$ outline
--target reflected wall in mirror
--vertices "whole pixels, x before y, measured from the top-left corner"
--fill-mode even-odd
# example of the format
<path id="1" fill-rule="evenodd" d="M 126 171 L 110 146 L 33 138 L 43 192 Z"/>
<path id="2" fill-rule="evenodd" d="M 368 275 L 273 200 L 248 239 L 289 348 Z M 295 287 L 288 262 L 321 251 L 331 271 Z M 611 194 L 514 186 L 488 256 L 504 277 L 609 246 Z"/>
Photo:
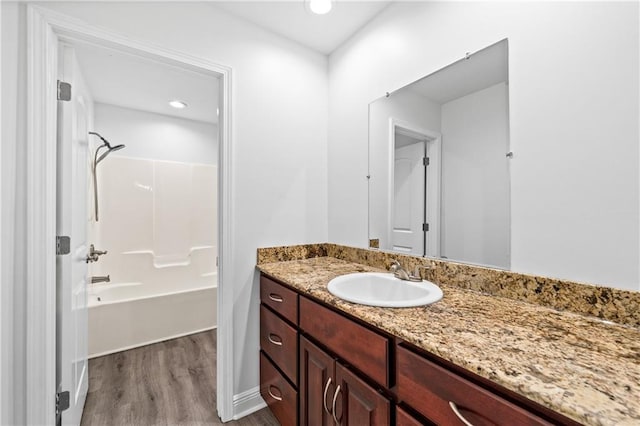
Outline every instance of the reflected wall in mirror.
<path id="1" fill-rule="evenodd" d="M 379 239 L 379 249 L 431 257 L 436 257 L 506 269 L 510 268 L 510 224 L 509 137 L 508 42 L 504 39 L 369 104 L 369 239 Z"/>

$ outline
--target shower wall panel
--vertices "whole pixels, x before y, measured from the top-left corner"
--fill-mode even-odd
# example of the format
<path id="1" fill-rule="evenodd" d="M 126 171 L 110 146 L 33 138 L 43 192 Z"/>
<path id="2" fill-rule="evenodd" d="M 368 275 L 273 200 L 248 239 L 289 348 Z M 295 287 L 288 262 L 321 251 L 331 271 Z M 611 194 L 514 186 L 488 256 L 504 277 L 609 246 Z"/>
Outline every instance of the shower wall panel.
<path id="1" fill-rule="evenodd" d="M 96 248 L 109 251 L 95 266 L 95 274 L 110 275 L 112 283 L 138 283 L 149 284 L 150 293 L 154 293 L 178 290 L 182 287 L 208 286 L 217 269 L 215 265 L 217 233 L 217 166 L 129 158 L 115 156 L 105 159 L 98 171 L 100 219 L 96 227 Z"/>
<path id="2" fill-rule="evenodd" d="M 154 202 L 152 214 L 153 220 L 153 231 L 154 239 L 152 248 L 154 255 L 154 265 L 161 267 L 188 263 L 191 249 L 195 245 L 192 237 L 191 224 L 197 222 L 199 218 L 193 216 L 194 208 L 201 201 L 196 197 L 191 196 L 193 191 L 200 196 L 202 191 L 194 190 L 192 179 L 192 171 L 194 166 L 190 164 L 154 161 Z"/>

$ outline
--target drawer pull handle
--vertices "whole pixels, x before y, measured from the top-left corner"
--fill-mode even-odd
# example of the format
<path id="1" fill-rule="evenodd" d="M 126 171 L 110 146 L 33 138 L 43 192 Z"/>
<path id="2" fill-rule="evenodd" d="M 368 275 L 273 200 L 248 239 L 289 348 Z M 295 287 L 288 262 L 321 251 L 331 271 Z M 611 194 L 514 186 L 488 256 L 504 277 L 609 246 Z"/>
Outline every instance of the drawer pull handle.
<path id="1" fill-rule="evenodd" d="M 464 417 L 459 411 L 455 403 L 451 401 L 449 401 L 449 405 L 452 410 L 454 413 L 464 425 L 469 426 L 474 426 L 468 420 L 464 418 Z"/>
<path id="2" fill-rule="evenodd" d="M 327 414 L 331 415 L 331 413 L 328 408 L 326 399 L 327 397 L 327 393 L 330 385 L 332 381 L 331 377 L 329 377 L 325 386 L 323 396 L 323 403 L 324 409 Z"/>
<path id="3" fill-rule="evenodd" d="M 268 394 L 274 399 L 278 401 L 282 401 L 283 398 L 281 396 L 277 396 L 273 394 L 271 390 L 272 386 L 273 388 L 278 390 L 278 393 L 280 393 L 279 389 L 276 387 L 272 385 L 271 384 L 268 388 Z"/>
<path id="4" fill-rule="evenodd" d="M 272 293 L 270 293 L 268 297 L 273 301 L 280 303 L 281 303 L 285 300 L 282 297 L 276 294 Z"/>
<path id="5" fill-rule="evenodd" d="M 271 333 L 271 334 L 268 335 L 268 341 L 274 345 L 281 346 L 283 345 L 282 340 L 279 336 Z M 274 340 L 277 339 L 279 340 Z"/>
<path id="6" fill-rule="evenodd" d="M 336 413 L 336 405 L 338 396 L 341 390 L 341 389 L 340 385 L 338 385 L 335 392 L 333 399 L 332 406 L 332 415 L 336 425 L 340 425 L 340 420 L 337 418 Z"/>

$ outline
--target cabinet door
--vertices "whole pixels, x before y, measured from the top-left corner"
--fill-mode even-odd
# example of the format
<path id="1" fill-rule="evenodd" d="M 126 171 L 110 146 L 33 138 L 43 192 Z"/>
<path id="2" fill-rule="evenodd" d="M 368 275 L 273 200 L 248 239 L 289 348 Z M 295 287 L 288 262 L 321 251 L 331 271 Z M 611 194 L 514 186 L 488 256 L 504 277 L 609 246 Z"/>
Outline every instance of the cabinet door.
<path id="1" fill-rule="evenodd" d="M 299 390 L 300 400 L 300 425 L 321 426 L 329 426 L 333 424 L 331 413 L 331 401 L 335 388 L 334 359 L 325 352 L 309 341 L 301 336 L 300 341 L 300 386 Z"/>
<path id="2" fill-rule="evenodd" d="M 335 415 L 339 425 L 351 426 L 382 425 L 386 426 L 390 424 L 390 401 L 339 363 L 336 363 L 336 382 L 339 387 L 336 391 L 337 395 L 336 403 L 334 405 Z"/>

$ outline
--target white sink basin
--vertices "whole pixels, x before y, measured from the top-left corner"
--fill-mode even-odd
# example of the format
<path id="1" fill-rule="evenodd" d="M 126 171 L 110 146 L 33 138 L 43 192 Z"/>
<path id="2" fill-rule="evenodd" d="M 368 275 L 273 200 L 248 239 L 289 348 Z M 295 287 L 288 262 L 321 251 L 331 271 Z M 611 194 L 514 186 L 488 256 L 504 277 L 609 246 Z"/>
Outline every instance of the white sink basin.
<path id="1" fill-rule="evenodd" d="M 328 285 L 328 291 L 335 296 L 350 302 L 377 307 L 412 307 L 426 305 L 439 301 L 443 296 L 442 290 L 436 285 L 430 281 L 413 282 L 401 280 L 395 277 L 390 273 L 356 273 L 339 276 L 331 280 Z"/>

